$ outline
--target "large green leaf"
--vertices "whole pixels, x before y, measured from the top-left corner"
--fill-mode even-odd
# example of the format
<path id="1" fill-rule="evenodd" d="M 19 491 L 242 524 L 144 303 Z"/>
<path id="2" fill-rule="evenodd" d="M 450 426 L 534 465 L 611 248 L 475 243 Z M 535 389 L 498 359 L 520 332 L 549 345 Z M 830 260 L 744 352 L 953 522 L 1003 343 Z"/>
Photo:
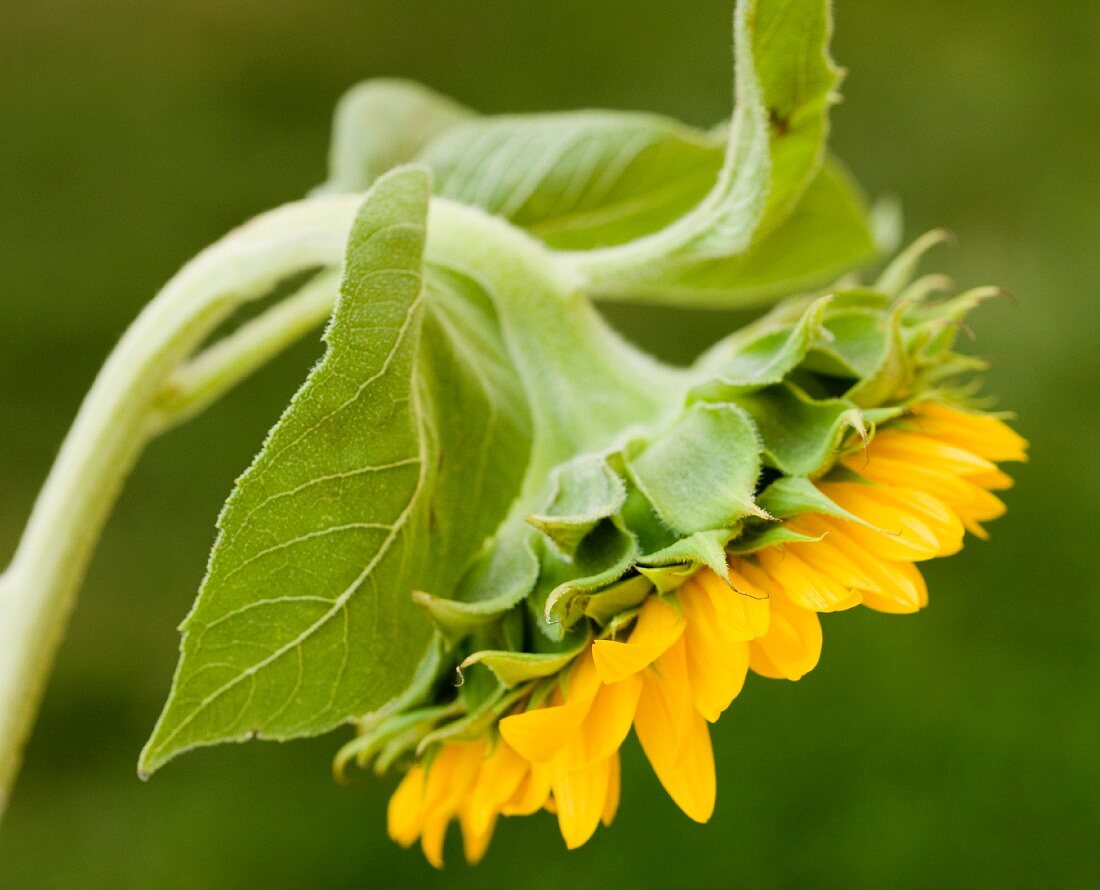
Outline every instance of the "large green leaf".
<path id="1" fill-rule="evenodd" d="M 312 735 L 380 707 L 409 684 L 432 627 L 411 599 L 414 589 L 450 596 L 487 538 L 503 520 L 523 478 L 531 427 L 523 394 L 508 367 L 490 302 L 467 292 L 457 296 L 434 275 L 428 288 L 421 273 L 429 186 L 427 171 L 409 167 L 381 178 L 366 199 L 352 228 L 338 306 L 326 335 L 328 349 L 236 487 L 218 523 L 221 531 L 196 606 L 184 625 L 183 653 L 168 704 L 142 756 L 141 769 L 149 773 L 183 750 L 220 741 Z"/>
<path id="2" fill-rule="evenodd" d="M 583 249 L 620 244 L 658 230 L 688 212 L 712 188 L 722 164 L 723 144 L 712 136 L 657 115 L 607 111 L 584 111 L 549 114 L 474 118 L 448 131 L 426 147 L 420 158 L 434 170 L 438 191 L 444 196 L 481 207 L 527 229 L 554 248 Z"/>

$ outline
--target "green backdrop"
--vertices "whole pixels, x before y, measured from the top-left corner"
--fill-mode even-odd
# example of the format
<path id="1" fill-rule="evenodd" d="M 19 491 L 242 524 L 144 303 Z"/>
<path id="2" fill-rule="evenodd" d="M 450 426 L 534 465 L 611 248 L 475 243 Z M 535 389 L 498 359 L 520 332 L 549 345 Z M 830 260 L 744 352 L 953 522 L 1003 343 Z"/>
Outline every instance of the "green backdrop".
<path id="1" fill-rule="evenodd" d="M 800 684 L 753 681 L 715 729 L 720 791 L 715 819 L 699 828 L 674 810 L 631 743 L 620 817 L 580 852 L 566 854 L 551 816 L 505 821 L 483 866 L 466 869 L 453 838 L 445 876 L 385 839 L 384 804 L 392 784 L 361 777 L 348 789 L 329 780 L 330 757 L 345 735 L 281 746 L 258 743 L 190 754 L 143 786 L 134 765 L 166 694 L 177 651 L 176 626 L 194 597 L 222 499 L 318 353 L 318 340 L 302 345 L 196 422 L 153 445 L 127 489 L 88 576 L 0 840 L 0 888 L 339 886 L 791 886 L 1097 886 L 1100 815 L 1100 608 L 1097 540 L 1100 529 L 1100 319 L 1096 259 L 1100 233 L 1100 4 L 1049 0 L 838 0 L 835 56 L 850 72 L 832 143 L 872 194 L 893 193 L 904 201 L 907 238 L 945 224 L 960 242 L 934 259 L 963 284 L 1002 283 L 1017 299 L 987 306 L 975 319 L 975 350 L 997 361 L 988 383 L 1019 416 L 1034 451 L 991 541 L 928 569 L 933 605 L 916 618 L 858 612 L 827 616 L 822 664 Z M 705 125 L 721 119 L 730 102 L 729 0 L 543 0 L 323 0 L 311 3 L 204 0 L 3 0 L 0 14 L 0 554 L 6 558 L 77 405 L 112 343 L 146 300 L 190 255 L 251 214 L 300 195 L 323 178 L 331 108 L 343 88 L 368 75 L 409 75 L 485 111 L 601 106 L 657 109 Z M 742 319 L 616 307 L 612 318 L 631 336 L 684 360 Z"/>

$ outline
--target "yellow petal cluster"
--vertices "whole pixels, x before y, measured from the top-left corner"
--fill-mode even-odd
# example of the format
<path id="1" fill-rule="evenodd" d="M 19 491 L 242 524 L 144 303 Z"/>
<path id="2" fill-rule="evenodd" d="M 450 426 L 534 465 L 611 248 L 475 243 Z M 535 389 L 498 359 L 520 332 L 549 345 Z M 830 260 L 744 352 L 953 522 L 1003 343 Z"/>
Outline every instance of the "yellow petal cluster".
<path id="1" fill-rule="evenodd" d="M 785 524 L 804 539 L 730 558 L 727 577 L 700 570 L 670 595 L 646 598 L 624 638 L 596 639 L 560 677 L 551 694 L 501 719 L 492 740 L 442 744 L 431 761 L 412 766 L 392 797 L 389 810 L 390 836 L 407 847 L 419 838 L 428 860 L 439 867 L 447 824 L 458 820 L 469 862 L 482 858 L 499 815 L 523 815 L 543 809 L 556 813 L 561 832 L 570 850 L 586 843 L 601 822 L 609 825 L 619 803 L 619 748 L 632 728 L 665 791 L 690 818 L 705 823 L 715 808 L 716 780 L 708 723 L 716 721 L 742 689 L 749 669 L 765 677 L 798 680 L 817 665 L 823 644 L 819 614 L 863 605 L 889 613 L 915 612 L 927 603 L 927 589 L 914 563 L 959 551 L 966 530 L 986 538 L 981 523 L 1002 515 L 1005 506 L 992 492 L 1012 485 L 996 462 L 1026 459 L 1026 442 L 999 419 L 925 402 L 879 432 L 868 445 L 841 458 L 841 471 L 826 475 L 817 488 L 846 515 L 802 514 Z"/>

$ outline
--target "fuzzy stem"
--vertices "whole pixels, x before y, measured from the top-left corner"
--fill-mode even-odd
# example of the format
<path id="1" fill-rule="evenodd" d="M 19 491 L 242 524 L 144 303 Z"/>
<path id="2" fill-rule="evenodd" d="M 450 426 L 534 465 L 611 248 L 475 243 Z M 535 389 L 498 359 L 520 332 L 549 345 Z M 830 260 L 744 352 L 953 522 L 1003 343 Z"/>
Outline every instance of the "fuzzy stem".
<path id="1" fill-rule="evenodd" d="M 153 422 L 158 432 L 183 422 L 198 414 L 228 391 L 309 332 L 318 328 L 330 316 L 337 297 L 339 278 L 337 270 L 328 270 L 317 275 L 295 293 L 183 364 L 169 376 L 155 405 Z"/>

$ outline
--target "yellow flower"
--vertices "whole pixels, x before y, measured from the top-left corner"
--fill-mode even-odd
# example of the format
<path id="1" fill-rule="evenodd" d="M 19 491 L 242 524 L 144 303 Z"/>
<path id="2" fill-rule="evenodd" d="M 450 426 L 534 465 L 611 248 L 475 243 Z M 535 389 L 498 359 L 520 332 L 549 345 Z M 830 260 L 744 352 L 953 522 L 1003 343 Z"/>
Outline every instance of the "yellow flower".
<path id="1" fill-rule="evenodd" d="M 787 521 L 786 526 L 806 539 L 729 557 L 727 578 L 701 569 L 669 596 L 650 595 L 641 606 L 625 639 L 597 639 L 563 672 L 549 695 L 500 720 L 495 742 L 445 743 L 431 762 L 412 767 L 390 800 L 389 828 L 392 838 L 408 847 L 419 837 L 427 859 L 440 867 L 444 834 L 450 821 L 460 822 L 467 860 L 474 863 L 483 855 L 499 815 L 524 815 L 544 808 L 555 813 L 568 848 L 584 845 L 600 823 L 610 824 L 619 802 L 619 749 L 632 726 L 656 775 L 671 797 L 691 819 L 705 823 L 713 812 L 716 790 L 714 761 L 707 723 L 715 721 L 741 691 L 749 669 L 765 677 L 798 680 L 817 665 L 823 644 L 819 614 L 864 605 L 883 612 L 912 613 L 927 604 L 927 589 L 914 563 L 959 551 L 965 530 L 985 538 L 981 523 L 1000 516 L 1005 507 L 992 491 L 1009 487 L 1012 481 L 995 466 L 998 461 L 1026 459 L 1026 442 L 999 420 L 926 402 L 878 432 L 866 447 L 842 456 L 838 470 L 815 483 L 847 516 L 804 514 Z"/>

